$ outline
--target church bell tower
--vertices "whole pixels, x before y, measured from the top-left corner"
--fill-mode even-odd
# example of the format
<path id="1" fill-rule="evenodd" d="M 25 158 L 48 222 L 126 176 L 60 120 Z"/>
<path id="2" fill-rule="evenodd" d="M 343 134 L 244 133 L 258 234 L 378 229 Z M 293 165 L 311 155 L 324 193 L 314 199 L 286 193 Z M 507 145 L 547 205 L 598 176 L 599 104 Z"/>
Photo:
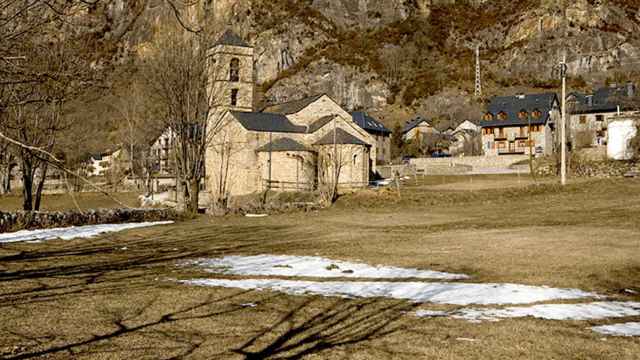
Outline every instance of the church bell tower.
<path id="1" fill-rule="evenodd" d="M 209 50 L 208 54 L 210 69 L 208 88 L 210 92 L 209 96 L 212 102 L 212 111 L 219 116 L 226 111 L 235 111 L 248 112 L 253 111 L 254 95 L 254 48 L 232 31 L 228 29 Z"/>

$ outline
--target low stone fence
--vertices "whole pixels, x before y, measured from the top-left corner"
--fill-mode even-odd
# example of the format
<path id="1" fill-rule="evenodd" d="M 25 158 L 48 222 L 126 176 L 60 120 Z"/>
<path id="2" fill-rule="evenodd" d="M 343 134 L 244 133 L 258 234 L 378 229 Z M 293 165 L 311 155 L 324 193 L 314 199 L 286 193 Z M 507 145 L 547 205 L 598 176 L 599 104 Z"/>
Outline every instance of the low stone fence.
<path id="1" fill-rule="evenodd" d="M 620 178 L 630 174 L 636 174 L 640 173 L 640 162 L 632 161 L 616 161 L 612 160 L 600 161 L 593 161 L 580 158 L 577 159 L 573 158 L 570 160 L 569 175 L 574 177 L 593 178 Z M 537 167 L 537 174 L 541 176 L 556 176 L 558 172 L 556 163 L 552 161 L 546 160 Z"/>
<path id="2" fill-rule="evenodd" d="M 57 212 L 27 212 L 23 211 L 11 212 L 0 212 L 0 233 L 31 229 L 43 229 L 48 228 L 117 223 L 176 220 L 179 216 L 174 210 L 168 209 L 100 209 L 98 210 L 88 210 L 84 212 L 73 211 Z"/>
<path id="3" fill-rule="evenodd" d="M 427 175 L 437 175 L 475 173 L 509 173 L 514 172 L 514 164 L 528 160 L 528 155 L 503 155 L 501 156 L 474 156 L 441 158 L 423 158 L 411 159 L 410 164 L 420 173 Z"/>

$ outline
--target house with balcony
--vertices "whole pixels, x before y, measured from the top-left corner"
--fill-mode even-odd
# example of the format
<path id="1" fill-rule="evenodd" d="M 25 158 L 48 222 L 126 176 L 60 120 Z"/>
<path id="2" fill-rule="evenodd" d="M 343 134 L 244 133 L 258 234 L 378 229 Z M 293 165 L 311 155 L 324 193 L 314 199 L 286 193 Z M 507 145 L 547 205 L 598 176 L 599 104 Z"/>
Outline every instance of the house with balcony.
<path id="1" fill-rule="evenodd" d="M 567 96 L 567 106 L 569 114 L 569 134 L 571 141 L 574 146 L 579 148 L 588 147 L 596 147 L 603 148 L 607 146 L 608 130 L 608 125 L 611 119 L 619 114 L 617 112 L 624 112 L 638 109 L 639 104 L 636 97 L 636 88 L 634 84 L 630 82 L 623 86 L 613 84 L 607 87 L 603 87 L 598 89 L 592 93 L 572 93 Z"/>
<path id="2" fill-rule="evenodd" d="M 487 156 L 528 154 L 533 153 L 537 155 L 551 155 L 554 150 L 555 126 L 560 120 L 560 107 L 557 95 L 553 93 L 542 93 L 540 94 L 520 94 L 512 96 L 502 96 L 492 98 L 481 121 L 483 151 Z"/>

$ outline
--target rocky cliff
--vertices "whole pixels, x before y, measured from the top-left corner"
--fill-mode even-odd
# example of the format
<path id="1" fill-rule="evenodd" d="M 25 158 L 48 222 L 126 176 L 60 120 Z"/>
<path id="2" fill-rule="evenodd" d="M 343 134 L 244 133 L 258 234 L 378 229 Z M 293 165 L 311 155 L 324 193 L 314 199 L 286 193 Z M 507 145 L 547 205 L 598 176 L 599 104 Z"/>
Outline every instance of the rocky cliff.
<path id="1" fill-rule="evenodd" d="M 278 102 L 324 91 L 350 109 L 384 110 L 391 107 L 411 109 L 428 107 L 427 99 L 452 89 L 462 93 L 472 94 L 474 89 L 474 47 L 481 45 L 483 79 L 486 96 L 500 93 L 513 86 L 553 89 L 559 85 L 554 69 L 565 49 L 568 57 L 572 88 L 583 88 L 600 84 L 607 79 L 621 81 L 635 78 L 640 48 L 640 0 L 576 0 L 571 2 L 559 0 L 478 0 L 474 1 L 434 0 L 222 0 L 217 3 L 218 11 L 226 26 L 232 27 L 256 47 L 257 78 L 263 102 Z"/>

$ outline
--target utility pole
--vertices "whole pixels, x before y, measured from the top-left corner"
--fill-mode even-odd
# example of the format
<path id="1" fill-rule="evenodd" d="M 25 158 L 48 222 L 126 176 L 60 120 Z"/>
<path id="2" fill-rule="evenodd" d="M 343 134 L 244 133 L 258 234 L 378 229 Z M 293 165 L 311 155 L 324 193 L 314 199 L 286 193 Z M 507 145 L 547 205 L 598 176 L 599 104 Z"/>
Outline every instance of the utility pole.
<path id="1" fill-rule="evenodd" d="M 566 50 L 563 55 L 563 59 L 560 65 L 560 69 L 562 80 L 562 109 L 561 132 L 561 183 L 563 186 L 566 185 L 567 170 L 566 135 L 566 81 L 567 71 L 566 56 Z"/>
<path id="2" fill-rule="evenodd" d="M 482 95 L 481 73 L 480 52 L 480 46 L 482 46 L 478 43 L 476 47 L 476 70 L 475 91 L 475 97 L 479 99 Z"/>

